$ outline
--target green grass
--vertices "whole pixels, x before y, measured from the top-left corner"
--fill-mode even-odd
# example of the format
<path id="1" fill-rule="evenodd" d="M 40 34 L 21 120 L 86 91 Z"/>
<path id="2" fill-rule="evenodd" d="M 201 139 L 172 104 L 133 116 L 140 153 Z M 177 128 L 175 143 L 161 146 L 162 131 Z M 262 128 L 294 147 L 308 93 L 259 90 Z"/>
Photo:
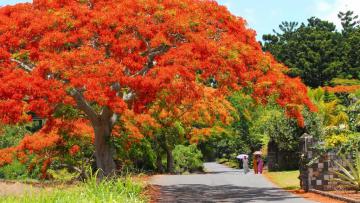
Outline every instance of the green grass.
<path id="1" fill-rule="evenodd" d="M 137 203 L 148 202 L 147 197 L 142 194 L 145 185 L 134 181 L 130 178 L 121 178 L 113 180 L 105 180 L 97 183 L 96 179 L 93 178 L 84 183 L 81 183 L 75 186 L 71 186 L 63 189 L 59 188 L 49 189 L 42 189 L 36 192 L 30 192 L 22 196 L 14 196 L 0 197 L 0 202 L 3 203 L 52 203 L 54 202 L 59 203 L 100 203 L 104 202 L 121 203 L 125 202 L 128 203 Z"/>
<path id="2" fill-rule="evenodd" d="M 222 158 L 221 159 L 217 159 L 217 163 L 226 165 L 227 166 L 231 168 L 233 168 L 238 169 L 239 167 L 239 162 L 237 160 Z"/>
<path id="3" fill-rule="evenodd" d="M 272 172 L 268 172 L 264 174 L 267 178 L 275 184 L 282 188 L 286 190 L 293 190 L 300 189 L 300 182 L 298 178 L 299 176 L 299 171 L 297 170 L 295 171 L 290 171 Z"/>

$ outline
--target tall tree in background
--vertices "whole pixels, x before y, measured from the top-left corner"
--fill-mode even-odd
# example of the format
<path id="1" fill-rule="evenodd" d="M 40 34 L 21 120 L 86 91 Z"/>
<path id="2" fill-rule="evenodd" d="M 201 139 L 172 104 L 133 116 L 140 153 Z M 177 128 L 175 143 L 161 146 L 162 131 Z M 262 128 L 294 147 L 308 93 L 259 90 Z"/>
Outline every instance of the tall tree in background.
<path id="1" fill-rule="evenodd" d="M 344 42 L 345 46 L 346 54 L 345 58 L 347 66 L 348 72 L 344 73 L 342 76 L 346 78 L 350 78 L 353 76 L 357 78 L 360 78 L 360 29 L 359 24 L 358 15 L 353 15 L 355 14 L 351 11 L 346 11 L 348 12 L 340 12 L 338 15 L 339 19 L 340 18 L 343 29 L 342 33 L 343 33 Z"/>
<path id="2" fill-rule="evenodd" d="M 338 16 L 342 20 L 343 32 L 338 32 L 334 24 L 330 22 L 313 17 L 308 20 L 307 24 L 303 23 L 299 26 L 294 22 L 284 22 L 279 26 L 280 32 L 274 30 L 274 34 L 268 34 L 263 36 L 264 43 L 263 46 L 264 51 L 270 51 L 277 59 L 282 62 L 290 68 L 289 76 L 300 76 L 305 83 L 312 87 L 322 86 L 328 83 L 334 78 L 338 77 L 343 78 L 359 78 L 359 44 L 360 34 L 357 20 L 358 16 L 354 16 L 353 12 L 348 11 L 344 13 L 340 12 Z"/>
<path id="3" fill-rule="evenodd" d="M 341 23 L 343 30 L 344 33 L 348 33 L 355 30 L 358 26 L 359 25 L 359 21 L 357 21 L 359 16 L 357 15 L 354 16 L 354 12 L 352 11 L 348 11 L 344 12 L 339 12 L 338 17 L 341 21 Z"/>

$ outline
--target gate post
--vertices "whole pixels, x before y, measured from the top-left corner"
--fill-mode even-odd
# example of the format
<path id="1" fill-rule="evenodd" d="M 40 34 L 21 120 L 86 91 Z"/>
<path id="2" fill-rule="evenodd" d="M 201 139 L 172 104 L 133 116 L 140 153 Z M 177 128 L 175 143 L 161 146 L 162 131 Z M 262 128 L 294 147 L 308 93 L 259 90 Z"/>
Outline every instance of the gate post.
<path id="1" fill-rule="evenodd" d="M 302 189 L 306 192 L 308 192 L 310 188 L 311 180 L 310 181 L 311 176 L 308 164 L 311 159 L 313 154 L 312 153 L 311 147 L 313 144 L 313 138 L 310 134 L 304 133 L 300 138 L 300 162 L 299 166 L 300 173 L 299 177 L 300 181 L 300 185 Z"/>

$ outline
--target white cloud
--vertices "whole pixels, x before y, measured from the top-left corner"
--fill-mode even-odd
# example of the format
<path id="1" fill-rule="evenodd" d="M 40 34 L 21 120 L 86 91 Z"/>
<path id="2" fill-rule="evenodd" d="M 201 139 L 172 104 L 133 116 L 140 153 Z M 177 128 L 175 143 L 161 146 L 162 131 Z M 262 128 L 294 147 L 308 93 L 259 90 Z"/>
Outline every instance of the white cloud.
<path id="1" fill-rule="evenodd" d="M 360 0 L 334 0 L 333 2 L 329 2 L 329 0 L 323 0 L 318 2 L 316 8 L 318 13 L 320 14 L 319 17 L 328 20 L 332 22 L 340 29 L 341 27 L 341 23 L 337 16 L 340 11 L 345 11 L 349 10 L 354 11 L 354 14 L 360 16 Z"/>
<path id="2" fill-rule="evenodd" d="M 332 4 L 328 2 L 324 1 L 317 1 L 316 4 L 316 9 L 321 12 L 325 12 L 330 10 L 332 8 Z"/>

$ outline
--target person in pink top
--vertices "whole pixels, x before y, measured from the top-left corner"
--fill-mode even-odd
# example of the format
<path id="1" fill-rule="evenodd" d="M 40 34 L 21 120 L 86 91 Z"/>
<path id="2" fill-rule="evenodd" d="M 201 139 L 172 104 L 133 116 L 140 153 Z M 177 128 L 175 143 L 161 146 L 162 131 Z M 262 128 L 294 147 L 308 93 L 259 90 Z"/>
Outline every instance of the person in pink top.
<path id="1" fill-rule="evenodd" d="M 258 171 L 259 174 L 262 174 L 263 168 L 264 163 L 260 155 L 257 159 L 257 163 Z"/>

